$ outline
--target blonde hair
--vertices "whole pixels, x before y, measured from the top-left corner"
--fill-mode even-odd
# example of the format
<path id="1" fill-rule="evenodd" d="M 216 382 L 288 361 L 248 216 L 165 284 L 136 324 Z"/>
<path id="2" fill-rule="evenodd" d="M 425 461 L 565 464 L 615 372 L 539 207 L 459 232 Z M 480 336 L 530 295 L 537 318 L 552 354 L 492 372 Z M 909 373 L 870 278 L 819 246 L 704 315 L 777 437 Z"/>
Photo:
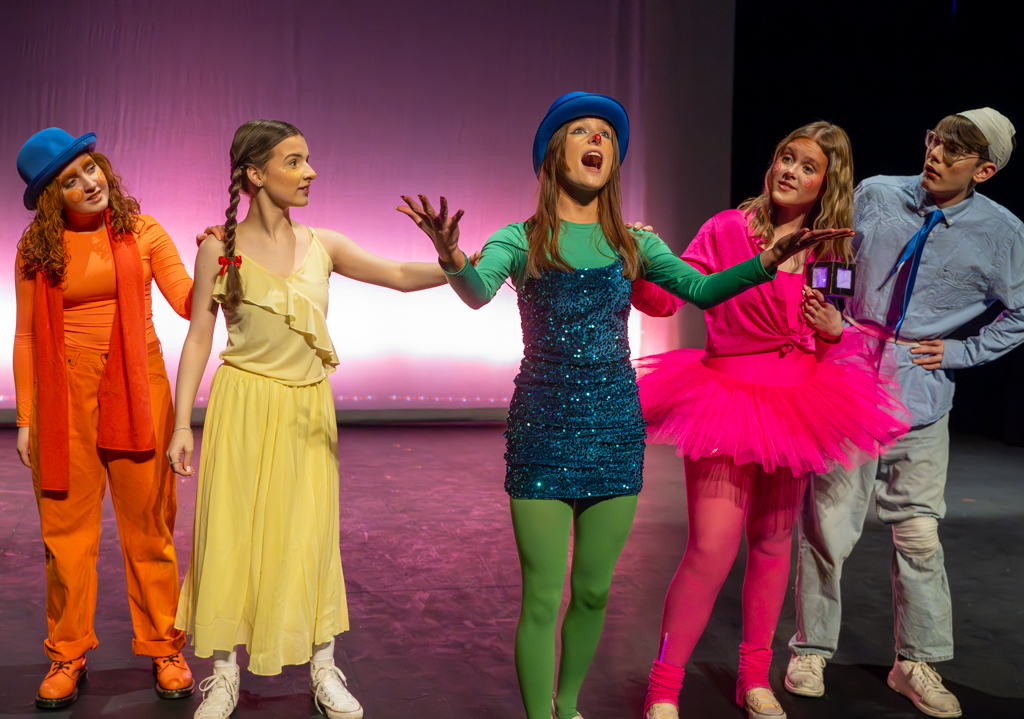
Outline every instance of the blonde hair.
<path id="1" fill-rule="evenodd" d="M 557 203 L 559 194 L 558 175 L 568 171 L 565 156 L 565 143 L 571 121 L 563 125 L 554 133 L 549 141 L 539 175 L 539 186 L 537 211 L 526 223 L 527 250 L 527 271 L 529 276 L 538 277 L 545 271 L 552 270 L 573 271 L 561 255 L 559 244 L 561 221 L 557 212 Z M 622 275 L 632 281 L 641 275 L 642 257 L 637 239 L 626 229 L 621 210 L 619 153 L 617 135 L 611 128 L 611 149 L 609 160 L 612 164 L 608 180 L 598 193 L 598 216 L 602 231 L 609 244 L 622 260 L 623 266 Z"/>
<path id="2" fill-rule="evenodd" d="M 766 244 L 773 242 L 775 230 L 773 219 L 775 215 L 775 204 L 771 197 L 771 178 L 774 166 L 790 143 L 801 138 L 812 140 L 820 147 L 827 159 L 824 191 L 808 215 L 806 224 L 813 229 L 853 228 L 853 198 L 854 176 L 851 144 L 847 133 L 837 125 L 822 121 L 817 121 L 798 128 L 785 137 L 777 146 L 765 175 L 762 193 L 741 203 L 737 209 L 745 212 L 750 230 Z M 849 237 L 825 243 L 818 243 L 811 248 L 811 256 L 818 260 L 840 259 L 849 262 L 853 257 L 852 246 Z"/>

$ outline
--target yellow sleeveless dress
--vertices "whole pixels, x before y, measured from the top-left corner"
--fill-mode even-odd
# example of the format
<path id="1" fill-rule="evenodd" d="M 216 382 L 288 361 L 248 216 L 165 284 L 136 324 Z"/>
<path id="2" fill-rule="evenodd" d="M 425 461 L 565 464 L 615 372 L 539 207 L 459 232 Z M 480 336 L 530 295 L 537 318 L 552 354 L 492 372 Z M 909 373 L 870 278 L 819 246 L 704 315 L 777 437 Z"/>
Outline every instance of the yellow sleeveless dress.
<path id="1" fill-rule="evenodd" d="M 290 277 L 280 278 L 239 253 L 244 296 L 236 322 L 228 323 L 229 339 L 214 377 L 202 438 L 192 552 L 178 607 L 175 626 L 190 633 L 198 657 L 244 644 L 250 656 L 249 671 L 262 675 L 279 674 L 283 665 L 307 663 L 314 644 L 324 643 L 349 627 L 339 545 L 339 488 L 336 417 L 328 376 L 338 363 L 325 320 L 332 262 L 311 228 L 311 244 L 302 265 Z M 224 301 L 224 277 L 217 278 L 212 299 Z"/>

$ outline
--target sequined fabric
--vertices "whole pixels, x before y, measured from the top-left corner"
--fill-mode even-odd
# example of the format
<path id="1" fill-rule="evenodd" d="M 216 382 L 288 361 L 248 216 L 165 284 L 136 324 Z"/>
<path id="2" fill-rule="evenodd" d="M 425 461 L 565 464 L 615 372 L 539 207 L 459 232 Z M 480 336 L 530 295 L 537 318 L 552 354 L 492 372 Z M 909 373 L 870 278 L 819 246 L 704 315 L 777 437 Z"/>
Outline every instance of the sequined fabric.
<path id="1" fill-rule="evenodd" d="M 539 278 L 528 278 L 520 290 L 518 299 L 525 348 L 508 417 L 505 490 L 514 498 L 577 498 L 638 494 L 642 484 L 645 428 L 638 397 L 635 373 L 629 361 L 627 322 L 630 309 L 631 282 L 622 276 L 621 260 L 606 267 L 546 272 Z"/>

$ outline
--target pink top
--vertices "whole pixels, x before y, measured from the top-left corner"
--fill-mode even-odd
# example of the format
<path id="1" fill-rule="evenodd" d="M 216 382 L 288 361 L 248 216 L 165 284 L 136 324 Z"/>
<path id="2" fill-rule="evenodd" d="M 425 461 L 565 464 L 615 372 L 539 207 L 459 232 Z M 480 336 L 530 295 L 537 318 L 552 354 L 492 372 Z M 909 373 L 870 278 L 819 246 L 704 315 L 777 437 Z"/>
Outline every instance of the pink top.
<path id="1" fill-rule="evenodd" d="M 805 280 L 803 273 L 780 272 L 774 281 L 756 286 L 729 300 L 706 311 L 705 316 L 707 327 L 706 352 L 712 356 L 736 356 L 799 348 L 808 353 L 815 352 L 815 333 L 803 318 L 800 308 Z M 751 233 L 743 213 L 734 209 L 719 213 L 707 221 L 681 256 L 686 261 L 704 274 L 712 273 L 749 259 L 760 252 L 759 239 Z M 672 315 L 683 302 L 658 286 L 644 280 L 636 280 L 633 285 L 632 305 L 641 311 L 654 316 Z"/>

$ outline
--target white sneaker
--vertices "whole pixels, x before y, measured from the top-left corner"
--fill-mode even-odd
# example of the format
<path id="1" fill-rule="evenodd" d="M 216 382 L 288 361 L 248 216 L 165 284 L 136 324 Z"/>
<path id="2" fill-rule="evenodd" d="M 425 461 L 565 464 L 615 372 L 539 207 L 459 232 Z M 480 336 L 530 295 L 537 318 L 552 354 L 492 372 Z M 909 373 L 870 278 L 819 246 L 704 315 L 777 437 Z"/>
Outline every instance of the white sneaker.
<path id="1" fill-rule="evenodd" d="M 215 668 L 213 674 L 202 681 L 198 687 L 203 694 L 203 701 L 194 714 L 194 719 L 225 719 L 232 714 L 238 703 L 240 675 L 238 665 L 232 666 Z"/>
<path id="2" fill-rule="evenodd" d="M 663 703 L 659 702 L 651 705 L 645 714 L 644 719 L 679 719 L 678 707 L 670 703 Z"/>
<path id="3" fill-rule="evenodd" d="M 824 693 L 823 670 L 827 662 L 823 656 L 814 653 L 801 655 L 793 654 L 788 665 L 784 681 L 784 685 L 787 691 L 796 695 L 811 697 L 821 697 Z"/>
<path id="4" fill-rule="evenodd" d="M 361 719 L 363 715 L 363 708 L 347 688 L 346 677 L 334 664 L 332 659 L 325 662 L 310 662 L 310 671 L 311 681 L 310 690 L 318 710 L 325 714 L 329 719 Z"/>
<path id="5" fill-rule="evenodd" d="M 962 713 L 958 700 L 942 683 L 941 676 L 926 662 L 918 662 L 897 657 L 893 667 L 888 676 L 887 683 L 889 687 L 910 699 L 918 710 L 930 716 L 944 719 L 960 717 Z"/>
<path id="6" fill-rule="evenodd" d="M 757 687 L 748 691 L 744 698 L 744 707 L 748 712 L 749 719 L 786 719 L 786 714 L 770 689 L 766 687 Z"/>

